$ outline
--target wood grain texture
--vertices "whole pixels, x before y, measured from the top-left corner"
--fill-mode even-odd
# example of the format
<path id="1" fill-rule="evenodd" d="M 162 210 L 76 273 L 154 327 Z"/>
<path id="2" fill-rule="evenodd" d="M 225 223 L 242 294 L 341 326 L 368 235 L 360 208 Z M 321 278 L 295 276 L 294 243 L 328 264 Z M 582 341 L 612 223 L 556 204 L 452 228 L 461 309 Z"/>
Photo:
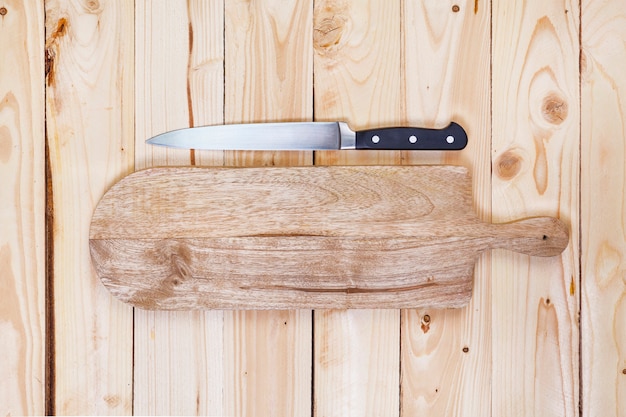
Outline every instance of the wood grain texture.
<path id="1" fill-rule="evenodd" d="M 134 415 L 163 415 L 166 411 L 171 414 L 200 415 L 221 415 L 223 411 L 222 393 L 223 385 L 223 314 L 217 311 L 205 312 L 180 311 L 176 312 L 151 312 L 135 310 L 135 351 L 134 382 L 135 388 Z"/>
<path id="2" fill-rule="evenodd" d="M 311 412 L 311 337 L 312 314 L 310 310 L 284 310 L 282 311 L 233 311 L 224 313 L 224 364 L 228 377 L 223 387 L 227 407 L 224 415 L 245 416 L 263 416 L 267 415 L 288 416 L 309 416 Z"/>
<path id="3" fill-rule="evenodd" d="M 314 54 L 315 120 L 345 120 L 354 129 L 399 125 L 401 119 L 400 50 L 400 3 L 368 1 L 358 2 L 323 0 L 314 3 L 314 25 L 313 44 Z M 314 416 L 397 416 L 399 412 L 399 349 L 400 315 L 398 310 L 360 311 L 321 310 L 314 313 Z M 395 151 L 368 152 L 364 151 L 315 152 L 315 163 L 322 165 L 372 165 L 401 163 L 403 153 Z"/>
<path id="4" fill-rule="evenodd" d="M 223 1 L 181 1 L 164 2 L 136 1 L 136 102 L 137 124 L 135 140 L 137 168 L 164 165 L 223 164 L 223 152 L 194 152 L 159 148 L 145 145 L 145 140 L 154 135 L 170 130 L 197 125 L 223 123 L 224 60 L 223 39 L 224 24 Z M 223 336 L 224 318 L 222 312 L 151 312 L 135 310 L 134 414 L 143 415 L 220 415 L 225 414 L 223 400 L 224 373 Z"/>
<path id="5" fill-rule="evenodd" d="M 398 414 L 398 390 L 397 381 L 391 385 L 391 380 L 398 376 L 398 355 L 393 353 L 390 346 L 398 350 L 399 336 L 399 328 L 391 325 L 399 322 L 399 310 L 384 310 L 359 309 L 350 311 L 334 310 L 316 310 L 314 315 L 316 336 L 314 349 L 315 383 L 315 406 L 313 416 L 378 415 L 369 410 L 383 411 L 388 415 Z"/>
<path id="6" fill-rule="evenodd" d="M 579 393 L 578 372 L 579 339 L 578 318 L 579 270 L 578 228 L 579 120 L 579 11 L 577 2 L 560 3 L 533 1 L 506 6 L 500 2 L 493 2 L 492 104 L 493 108 L 493 221 L 501 221 L 538 212 L 559 216 L 571 224 L 572 243 L 560 258 L 538 260 L 511 254 L 493 254 L 493 399 L 492 412 L 496 415 L 531 415 L 542 414 L 573 416 L 578 414 Z"/>
<path id="7" fill-rule="evenodd" d="M 49 150 L 53 217 L 52 223 L 48 225 L 53 235 L 54 322 L 55 334 L 54 356 L 55 412 L 59 414 L 129 414 L 132 410 L 132 308 L 113 300 L 95 277 L 88 252 L 88 228 L 93 209 L 105 190 L 133 168 L 133 44 L 132 40 L 133 8 L 128 2 L 114 1 L 105 3 L 60 1 L 46 1 L 46 21 L 47 89 L 46 93 L 47 137 Z"/>
<path id="8" fill-rule="evenodd" d="M 254 2 L 227 0 L 225 4 L 225 46 L 226 50 L 225 75 L 225 123 L 310 120 L 312 116 L 312 63 L 311 52 L 312 12 L 310 2 L 302 0 L 287 2 L 275 0 L 266 0 Z M 225 414 L 244 416 L 301 416 L 310 415 L 311 405 L 312 367 L 311 312 L 306 310 L 243 312 L 224 312 L 224 365 L 227 378 L 224 387 Z M 225 152 L 224 165 L 247 166 L 288 165 L 309 165 L 312 161 L 312 152 L 242 152 Z"/>
<path id="9" fill-rule="evenodd" d="M 626 112 L 624 101 L 626 94 L 626 78 L 623 70 L 626 64 L 626 49 L 624 45 L 626 12 L 624 1 L 582 1 L 582 55 L 581 70 L 582 84 L 581 185 L 581 251 L 582 257 L 581 316 L 582 416 L 603 415 L 626 417 L 626 264 L 624 258 L 626 251 L 626 213 L 624 209 L 626 178 L 626 135 L 624 131 Z"/>
<path id="10" fill-rule="evenodd" d="M 0 177 L 2 181 L 0 188 L 0 292 L 2 296 L 0 307 L 0 371 L 3 380 L 0 384 L 0 415 L 40 415 L 45 413 L 45 380 L 44 355 L 45 333 L 45 237 L 44 108 L 44 63 L 41 45 L 44 41 L 43 5 L 35 1 L 4 1 L 0 6 L 4 12 L 0 13 L 0 84 Z"/>
<path id="11" fill-rule="evenodd" d="M 472 204 L 480 219 L 489 223 L 491 219 L 491 136 L 490 121 L 491 101 L 488 92 L 490 88 L 490 52 L 491 5 L 489 1 L 470 1 L 404 2 L 402 12 L 402 85 L 405 123 L 437 127 L 446 125 L 449 120 L 459 120 L 468 133 L 468 145 L 462 152 L 440 152 L 432 153 L 406 152 L 403 156 L 404 163 L 421 164 L 441 163 L 461 165 L 469 168 L 473 178 Z M 401 412 L 403 416 L 426 415 L 491 415 L 491 409 L 491 254 L 487 253 L 478 259 L 474 272 L 473 294 L 468 306 L 458 310 L 434 309 L 404 310 L 402 314 L 401 343 Z"/>

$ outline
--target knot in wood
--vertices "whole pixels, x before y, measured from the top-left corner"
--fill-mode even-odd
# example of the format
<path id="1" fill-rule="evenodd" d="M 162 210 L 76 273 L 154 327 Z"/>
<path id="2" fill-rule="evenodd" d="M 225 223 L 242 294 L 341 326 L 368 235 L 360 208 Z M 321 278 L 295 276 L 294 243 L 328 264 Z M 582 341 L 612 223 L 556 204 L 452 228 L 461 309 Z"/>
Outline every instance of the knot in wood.
<path id="1" fill-rule="evenodd" d="M 184 281 L 188 279 L 192 276 L 188 263 L 188 259 L 181 256 L 176 255 L 172 255 L 172 261 L 173 277 L 177 277 L 173 281 L 174 285 L 180 285 Z"/>
<path id="2" fill-rule="evenodd" d="M 430 327 L 431 319 L 430 315 L 426 314 L 422 317 L 421 324 L 421 328 L 424 333 L 426 333 L 429 331 Z"/>
<path id="3" fill-rule="evenodd" d="M 57 21 L 56 26 L 51 32 L 50 36 L 46 39 L 45 52 L 45 71 L 47 84 L 53 87 L 55 80 L 55 66 L 57 54 L 59 47 L 60 39 L 68 33 L 68 20 L 63 17 Z M 60 102 L 55 102 L 58 111 L 60 107 Z"/>
<path id="4" fill-rule="evenodd" d="M 86 12 L 91 13 L 99 13 L 101 10 L 101 6 L 99 1 L 97 0 L 86 0 L 83 5 L 84 8 Z"/>
<path id="5" fill-rule="evenodd" d="M 513 151 L 510 150 L 503 153 L 497 161 L 495 167 L 497 175 L 501 178 L 505 180 L 509 180 L 513 178 L 520 172 L 522 164 L 522 158 Z"/>
<path id="6" fill-rule="evenodd" d="M 0 16 L 5 16 L 8 12 L 7 8 L 5 7 L 0 7 Z"/>
<path id="7" fill-rule="evenodd" d="M 558 125 L 562 123 L 567 117 L 568 113 L 568 104 L 563 98 L 556 94 L 551 94 L 543 100 L 542 109 L 542 114 L 545 120 L 553 124 Z"/>
<path id="8" fill-rule="evenodd" d="M 316 50 L 328 50 L 334 48 L 340 43 L 344 28 L 346 23 L 345 19 L 337 15 L 333 15 L 322 19 L 315 25 L 314 32 L 314 46 Z"/>

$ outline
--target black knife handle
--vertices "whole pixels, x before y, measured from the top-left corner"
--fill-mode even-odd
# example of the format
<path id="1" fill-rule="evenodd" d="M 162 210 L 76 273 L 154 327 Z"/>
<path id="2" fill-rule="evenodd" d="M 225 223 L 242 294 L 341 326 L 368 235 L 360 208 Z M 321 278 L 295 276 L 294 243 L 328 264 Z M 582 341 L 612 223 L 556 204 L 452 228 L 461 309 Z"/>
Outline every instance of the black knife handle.
<path id="1" fill-rule="evenodd" d="M 356 141 L 355 145 L 356 149 L 397 150 L 462 150 L 467 144 L 468 139 L 466 133 L 462 127 L 454 122 L 442 129 L 430 129 L 424 128 L 402 127 L 381 128 L 361 131 L 356 131 Z"/>

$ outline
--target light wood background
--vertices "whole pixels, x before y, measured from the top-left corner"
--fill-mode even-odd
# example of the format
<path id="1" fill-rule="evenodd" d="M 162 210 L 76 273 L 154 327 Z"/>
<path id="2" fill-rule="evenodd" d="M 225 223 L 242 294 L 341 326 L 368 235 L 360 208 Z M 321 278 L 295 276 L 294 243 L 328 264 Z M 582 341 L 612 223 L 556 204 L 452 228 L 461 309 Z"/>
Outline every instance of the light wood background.
<path id="1" fill-rule="evenodd" d="M 543 1 L 355 0 L 0 0 L 0 385 L 0 415 L 43 414 L 161 414 L 327 416 L 626 416 L 626 0 Z M 93 273 L 88 250 L 88 228 L 95 203 L 112 184 L 134 170 L 157 165 L 288 166 L 318 164 L 451 164 L 467 166 L 473 174 L 475 211 L 485 220 L 502 221 L 533 215 L 555 215 L 571 224 L 571 244 L 561 257 L 545 260 L 495 250 L 476 265 L 474 294 L 470 306 L 457 310 L 385 310 L 168 313 L 134 310 L 112 298 Z M 194 152 L 145 147 L 146 138 L 171 129 L 208 124 L 260 121 L 346 120 L 355 128 L 400 124 L 439 127 L 454 119 L 467 129 L 471 143 L 459 153 L 362 152 Z"/>

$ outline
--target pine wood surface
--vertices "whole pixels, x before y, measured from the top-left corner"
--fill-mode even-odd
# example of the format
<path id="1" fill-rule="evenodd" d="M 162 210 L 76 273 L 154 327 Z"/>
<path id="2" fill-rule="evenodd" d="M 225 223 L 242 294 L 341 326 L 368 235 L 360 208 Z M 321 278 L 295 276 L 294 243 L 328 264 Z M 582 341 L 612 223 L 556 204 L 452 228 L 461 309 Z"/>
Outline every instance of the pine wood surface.
<path id="1" fill-rule="evenodd" d="M 45 326 L 45 185 L 44 158 L 44 57 L 40 45 L 44 41 L 43 6 L 35 1 L 13 1 L 0 4 L 0 116 L 0 290 L 1 298 L 0 308 L 0 415 L 20 415 L 43 414 L 45 410 L 45 360 L 44 355 L 46 331 Z"/>
<path id="2" fill-rule="evenodd" d="M 626 135 L 624 131 L 626 82 L 623 70 L 626 60 L 626 50 L 624 43 L 626 28 L 622 23 L 626 15 L 625 3 L 621 1 L 583 1 L 582 5 L 581 112 L 581 250 L 581 391 L 583 415 L 597 415 L 626 416 L 626 266 L 624 256 L 626 252 L 626 211 L 624 207 L 624 188 L 626 184 Z"/>
<path id="3" fill-rule="evenodd" d="M 493 221 L 505 221 L 521 215 L 541 211 L 561 218 L 578 226 L 580 112 L 579 93 L 579 10 L 576 1 L 563 4 L 532 1 L 505 5 L 500 2 L 493 2 L 492 77 L 492 107 L 507 110 L 493 113 L 492 162 Z M 492 289 L 493 385 L 500 388 L 493 391 L 492 408 L 494 415 L 530 415 L 543 414 L 573 416 L 578 414 L 579 384 L 579 246 L 579 227 L 573 227 L 570 244 L 561 257 L 541 260 L 502 253 L 494 254 L 492 263 L 493 285 Z"/>
<path id="4" fill-rule="evenodd" d="M 48 412 L 60 414 L 127 414 L 132 412 L 133 332 L 132 309 L 110 298 L 97 280 L 85 246 L 89 231 L 89 219 L 98 200 L 111 185 L 133 170 L 133 128 L 134 124 L 133 87 L 133 7 L 128 2 L 118 1 L 104 3 L 90 2 L 80 5 L 70 1 L 46 1 L 46 120 L 47 126 L 49 186 L 48 210 L 54 210 L 47 226 L 51 234 L 49 240 L 48 279 L 53 280 L 53 314 L 47 320 L 53 320 L 54 344 L 48 347 L 53 361 L 50 365 L 55 396 L 48 398 Z"/>
<path id="5" fill-rule="evenodd" d="M 355 415 L 400 416 L 425 415 L 624 415 L 624 344 L 623 225 L 624 141 L 621 98 L 624 85 L 623 0 L 588 0 L 577 2 L 406 1 L 402 2 L 333 0 L 311 2 L 151 1 L 0 1 L 0 251 L 3 306 L 0 310 L 0 413 L 47 414 Z M 156 165 L 308 165 L 313 163 L 347 165 L 446 164 L 466 166 L 473 176 L 473 208 L 481 220 L 498 222 L 538 215 L 557 216 L 571 226 L 571 243 L 561 257 L 540 259 L 495 250 L 477 262 L 472 299 L 462 309 L 268 311 L 144 312 L 119 302 L 100 283 L 91 264 L 88 241 L 91 214 L 105 191 L 132 171 Z M 459 120 L 469 134 L 469 146 L 459 153 L 379 152 L 354 153 L 183 152 L 143 146 L 146 137 L 177 127 L 228 122 L 313 120 L 346 120 L 355 128 L 400 124 L 442 127 L 450 120 Z"/>

